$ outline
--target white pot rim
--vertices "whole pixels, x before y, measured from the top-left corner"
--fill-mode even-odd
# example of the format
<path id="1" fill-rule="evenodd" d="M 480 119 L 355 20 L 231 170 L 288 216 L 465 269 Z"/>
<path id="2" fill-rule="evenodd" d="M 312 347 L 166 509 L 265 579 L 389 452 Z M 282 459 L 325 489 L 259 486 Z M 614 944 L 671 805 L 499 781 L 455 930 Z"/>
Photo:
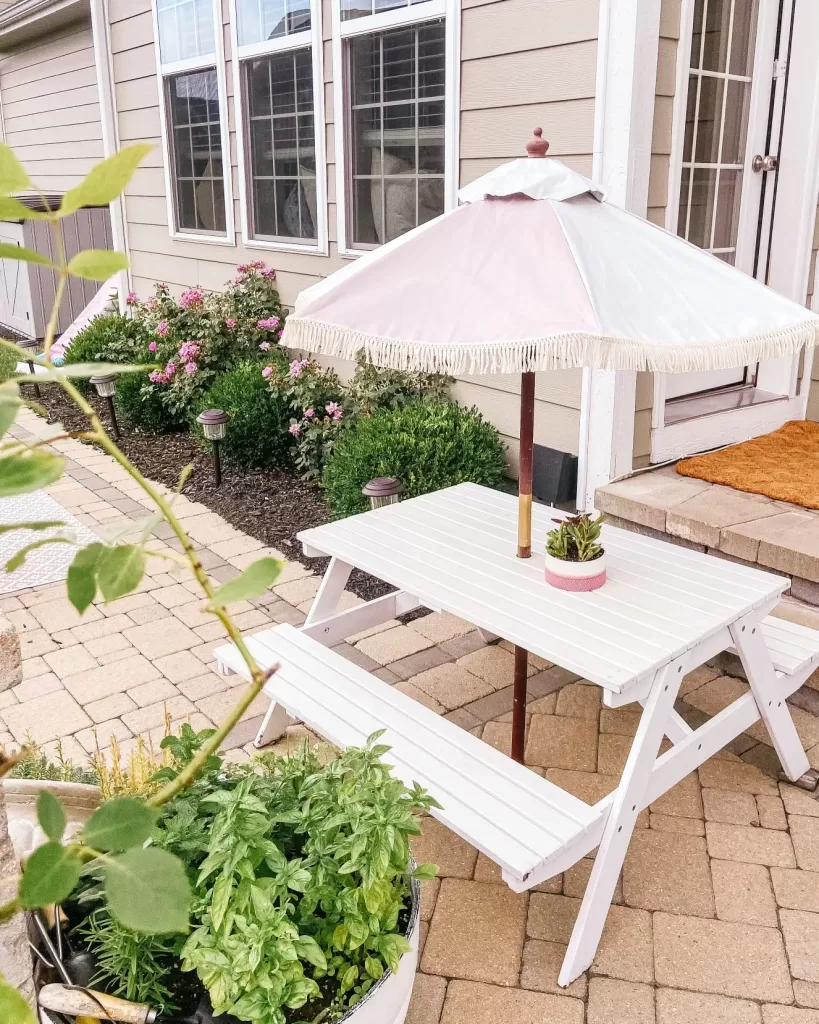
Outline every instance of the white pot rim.
<path id="1" fill-rule="evenodd" d="M 551 574 L 574 579 L 595 577 L 604 572 L 607 566 L 607 556 L 605 550 L 599 557 L 590 561 L 568 561 L 556 558 L 547 552 L 544 553 L 545 567 Z"/>

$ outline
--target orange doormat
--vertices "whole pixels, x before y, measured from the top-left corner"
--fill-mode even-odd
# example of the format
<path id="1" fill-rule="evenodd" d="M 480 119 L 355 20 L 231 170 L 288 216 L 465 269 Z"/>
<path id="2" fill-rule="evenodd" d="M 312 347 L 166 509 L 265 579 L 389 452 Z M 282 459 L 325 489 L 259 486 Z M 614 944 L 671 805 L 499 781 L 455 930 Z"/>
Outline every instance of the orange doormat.
<path id="1" fill-rule="evenodd" d="M 819 423 L 808 421 L 790 421 L 776 431 L 719 451 L 678 462 L 676 470 L 683 475 L 815 509 L 819 507 Z"/>

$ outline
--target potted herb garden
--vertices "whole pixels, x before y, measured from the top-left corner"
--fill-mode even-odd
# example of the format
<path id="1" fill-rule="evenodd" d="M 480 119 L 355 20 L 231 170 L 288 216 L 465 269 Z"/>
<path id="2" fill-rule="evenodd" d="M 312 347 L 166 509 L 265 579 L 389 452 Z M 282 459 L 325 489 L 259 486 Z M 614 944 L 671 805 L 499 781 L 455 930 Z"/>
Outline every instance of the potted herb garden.
<path id="1" fill-rule="evenodd" d="M 562 520 L 553 520 L 559 524 L 546 535 L 545 576 L 547 582 L 558 589 L 577 592 L 587 592 L 600 588 L 606 580 L 606 554 L 600 542 L 603 516 L 593 517 L 584 513 Z"/>

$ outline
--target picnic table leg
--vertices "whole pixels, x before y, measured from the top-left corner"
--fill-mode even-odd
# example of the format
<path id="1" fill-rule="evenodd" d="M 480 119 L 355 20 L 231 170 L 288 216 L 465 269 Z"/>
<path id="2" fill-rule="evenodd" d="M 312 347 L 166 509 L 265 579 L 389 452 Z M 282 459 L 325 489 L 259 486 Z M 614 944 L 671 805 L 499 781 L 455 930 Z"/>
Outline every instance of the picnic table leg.
<path id="1" fill-rule="evenodd" d="M 754 623 L 740 621 L 729 627 L 734 644 L 743 666 L 762 719 L 766 726 L 785 773 L 793 783 L 810 770 L 810 765 L 792 719 L 785 697 L 781 694 L 773 664 L 758 621 Z"/>
<path id="2" fill-rule="evenodd" d="M 524 762 L 527 695 L 528 651 L 515 645 L 514 652 L 513 718 L 512 725 L 512 758 L 523 765 Z"/>
<path id="3" fill-rule="evenodd" d="M 337 558 L 332 557 L 305 621 L 306 627 L 334 613 L 351 574 L 353 567 Z"/>
<path id="4" fill-rule="evenodd" d="M 640 812 L 657 755 L 683 676 L 685 655 L 658 672 L 648 698 L 617 790 L 609 814 L 593 867 L 558 980 L 560 986 L 567 986 L 588 968 L 594 959 L 637 817 Z"/>

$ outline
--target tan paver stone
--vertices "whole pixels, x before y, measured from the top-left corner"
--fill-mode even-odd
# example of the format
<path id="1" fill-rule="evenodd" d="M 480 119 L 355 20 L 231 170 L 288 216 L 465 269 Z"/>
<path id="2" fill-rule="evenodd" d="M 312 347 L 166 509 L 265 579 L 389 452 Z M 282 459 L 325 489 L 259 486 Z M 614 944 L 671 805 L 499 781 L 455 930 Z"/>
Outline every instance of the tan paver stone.
<path id="1" fill-rule="evenodd" d="M 76 732 L 75 737 L 87 754 L 92 754 L 98 749 L 110 748 L 112 739 L 116 739 L 119 744 L 129 740 L 133 734 L 118 717 L 100 723 L 90 728 Z"/>
<path id="2" fill-rule="evenodd" d="M 103 666 L 68 677 L 64 680 L 65 687 L 73 696 L 83 704 L 99 700 L 114 693 L 122 692 L 129 688 L 159 677 L 159 670 L 146 658 L 139 654 L 133 654 L 119 662 L 115 671 L 109 667 Z"/>
<path id="3" fill-rule="evenodd" d="M 656 913 L 654 917 L 654 949 L 657 983 L 664 986 L 745 998 L 790 1003 L 793 997 L 790 975 L 781 934 L 775 929 L 700 918 Z"/>
<path id="4" fill-rule="evenodd" d="M 117 634 L 111 634 L 92 640 L 90 640 L 83 645 L 86 649 L 95 659 L 124 650 L 130 650 L 136 653 L 135 650 L 127 639 L 121 635 Z"/>
<path id="5" fill-rule="evenodd" d="M 109 605 L 102 604 L 98 606 L 104 615 L 109 616 L 116 614 L 126 614 L 147 607 L 152 607 L 156 604 L 154 597 L 156 590 L 148 592 L 138 592 L 119 599 Z"/>
<path id="6" fill-rule="evenodd" d="M 524 941 L 528 897 L 496 885 L 449 878 L 442 882 L 421 965 L 423 972 L 464 979 L 513 986 L 517 984 Z"/>
<path id="7" fill-rule="evenodd" d="M 819 1013 L 813 1010 L 771 1005 L 762 1006 L 762 1014 L 763 1024 L 819 1024 Z"/>
<path id="8" fill-rule="evenodd" d="M 819 984 L 800 980 L 794 980 L 793 985 L 796 1002 L 803 1007 L 819 1008 Z"/>
<path id="9" fill-rule="evenodd" d="M 229 524 L 215 512 L 206 512 L 201 514 L 183 518 L 185 529 L 194 540 L 203 545 L 234 540 L 243 535 Z"/>
<path id="10" fill-rule="evenodd" d="M 776 901 L 780 907 L 819 913 L 819 873 L 802 870 L 777 868 L 773 867 L 771 871 L 771 879 L 773 884 Z"/>
<path id="11" fill-rule="evenodd" d="M 180 694 L 167 700 L 143 707 L 122 716 L 122 720 L 130 730 L 136 736 L 158 727 L 165 729 L 166 714 L 174 720 L 193 714 L 197 711 L 196 706 Z"/>
<path id="12" fill-rule="evenodd" d="M 96 621 L 87 621 L 80 625 L 72 628 L 71 635 L 77 642 L 86 643 L 91 640 L 114 634 L 120 634 L 126 629 L 134 625 L 130 617 L 124 614 L 118 614 L 111 617 L 102 617 Z"/>
<path id="13" fill-rule="evenodd" d="M 25 702 L 54 692 L 63 689 L 63 684 L 54 673 L 49 673 L 24 681 L 13 688 L 12 692 L 17 702 Z"/>
<path id="14" fill-rule="evenodd" d="M 563 895 L 570 897 L 582 898 L 585 892 L 593 866 L 593 857 L 588 857 L 580 860 L 563 874 Z M 622 873 L 616 885 L 612 904 L 623 904 Z"/>
<path id="15" fill-rule="evenodd" d="M 252 608 L 246 611 L 241 612 L 232 616 L 234 623 L 239 630 L 243 632 L 250 630 L 258 630 L 271 625 L 271 619 L 263 610 Z M 212 623 L 212 625 L 218 625 L 222 628 L 220 623 Z"/>
<path id="16" fill-rule="evenodd" d="M 478 649 L 458 659 L 457 664 L 487 682 L 496 690 L 504 688 L 513 682 L 514 668 L 514 655 L 500 646 L 492 645 Z M 534 666 L 529 664 L 529 674 L 533 674 Z"/>
<path id="17" fill-rule="evenodd" d="M 602 707 L 600 714 L 600 733 L 615 734 L 632 737 L 635 735 L 642 713 L 628 708 L 622 708 L 614 709 Z"/>
<path id="18" fill-rule="evenodd" d="M 656 992 L 656 1004 L 657 1024 L 761 1024 L 761 1013 L 758 1005 L 747 1000 L 722 997 L 718 995 L 681 991 L 665 988 L 658 988 Z"/>
<path id="19" fill-rule="evenodd" d="M 447 980 L 441 977 L 418 973 L 415 979 L 410 1004 L 404 1024 L 438 1024 L 443 1006 L 447 987 Z"/>
<path id="20" fill-rule="evenodd" d="M 703 820 L 679 816 L 651 813 L 650 818 L 650 828 L 663 832 L 683 834 L 704 837 L 705 833 L 705 828 Z"/>
<path id="21" fill-rule="evenodd" d="M 777 927 L 778 919 L 768 869 L 762 865 L 741 863 L 731 861 L 711 860 L 711 867 L 717 915 L 721 920 L 773 927 Z"/>
<path id="22" fill-rule="evenodd" d="M 70 693 L 62 689 L 7 708 L 3 710 L 3 720 L 17 742 L 23 743 L 29 733 L 34 742 L 41 744 L 73 733 L 90 725 L 91 720 Z"/>
<path id="23" fill-rule="evenodd" d="M 434 818 L 427 816 L 422 820 L 422 833 L 412 838 L 411 844 L 413 855 L 418 863 L 432 863 L 437 864 L 439 876 L 443 878 L 454 877 L 465 879 L 472 879 L 477 857 L 477 850 L 443 825 Z"/>
<path id="24" fill-rule="evenodd" d="M 700 785 L 696 773 L 692 772 L 649 806 L 652 812 L 667 815 L 675 815 L 687 818 L 703 818 L 703 805 Z"/>
<path id="25" fill-rule="evenodd" d="M 127 639 L 146 657 L 154 659 L 195 647 L 201 643 L 195 633 L 176 618 L 172 617 L 163 621 L 161 628 L 150 624 L 132 627 L 123 631 Z"/>
<path id="26" fill-rule="evenodd" d="M 366 638 L 356 643 L 357 648 L 381 665 L 386 665 L 433 646 L 432 642 L 415 631 L 404 625 L 400 625 Z"/>
<path id="27" fill-rule="evenodd" d="M 202 663 L 187 650 L 183 650 L 166 656 L 154 659 L 154 664 L 167 679 L 174 683 L 178 683 L 202 675 Z"/>
<path id="28" fill-rule="evenodd" d="M 557 695 L 556 714 L 560 716 L 577 717 L 597 721 L 601 706 L 601 687 L 589 684 L 570 683 L 561 689 Z"/>
<path id="29" fill-rule="evenodd" d="M 792 840 L 798 866 L 808 871 L 819 871 L 819 819 L 813 817 L 791 814 L 789 816 L 790 836 Z M 785 867 L 793 865 L 780 865 Z"/>
<path id="30" fill-rule="evenodd" d="M 45 629 L 39 629 L 23 632 L 20 636 L 21 655 L 24 662 L 29 659 L 60 649 Z"/>
<path id="31" fill-rule="evenodd" d="M 547 1024 L 584 1024 L 584 1003 L 578 999 L 518 989 L 508 989 L 490 985 L 457 980 L 453 980 L 448 987 L 440 1024 Z"/>
<path id="32" fill-rule="evenodd" d="M 22 672 L 24 680 L 48 673 L 50 669 L 42 656 L 38 656 L 24 659 L 22 665 Z"/>
<path id="33" fill-rule="evenodd" d="M 623 518 L 642 526 L 664 530 L 666 519 L 666 511 L 704 491 L 710 490 L 713 485 L 691 478 L 682 477 L 671 468 L 672 473 L 662 470 L 606 485 L 595 493 L 595 507 L 610 514 Z"/>
<path id="34" fill-rule="evenodd" d="M 174 583 L 169 585 L 155 589 L 152 593 L 152 597 L 164 607 L 170 609 L 187 604 L 191 601 L 191 595 L 189 590 L 180 583 Z"/>
<path id="35" fill-rule="evenodd" d="M 709 856 L 719 859 L 783 867 L 795 867 L 794 847 L 788 834 L 780 831 L 718 822 L 707 822 L 706 829 Z"/>
<path id="36" fill-rule="evenodd" d="M 508 756 L 511 756 L 512 724 L 494 721 L 486 723 L 481 734 L 482 740 Z"/>
<path id="37" fill-rule="evenodd" d="M 755 521 L 726 528 L 721 535 L 719 548 L 724 552 L 751 562 L 758 561 L 773 568 L 777 567 L 760 557 L 760 542 L 764 539 L 766 547 L 770 548 L 771 544 L 781 540 L 790 544 L 790 535 L 806 524 L 810 524 L 813 518 L 808 512 L 781 512 L 781 514 Z"/>
<path id="38" fill-rule="evenodd" d="M 713 679 L 687 695 L 686 703 L 711 716 L 718 713 L 745 694 L 750 688 L 745 681 L 735 677 L 724 675 Z"/>
<path id="39" fill-rule="evenodd" d="M 162 701 L 169 700 L 179 694 L 178 689 L 170 682 L 163 678 L 158 678 L 129 689 L 127 694 L 137 707 L 142 707 Z"/>
<path id="40" fill-rule="evenodd" d="M 703 788 L 702 795 L 705 818 L 709 821 L 743 825 L 757 825 L 759 821 L 757 804 L 754 797 L 751 793 Z"/>
<path id="41" fill-rule="evenodd" d="M 412 621 L 409 626 L 437 644 L 466 634 L 474 629 L 473 625 L 449 613 L 443 612 L 441 613 L 434 613 Z"/>
<path id="42" fill-rule="evenodd" d="M 229 683 L 227 677 L 220 675 L 215 672 L 205 672 L 194 678 L 186 680 L 177 684 L 179 691 L 191 700 L 195 702 L 212 695 L 223 692 L 229 688 Z M 200 671 L 204 667 L 199 663 Z"/>
<path id="43" fill-rule="evenodd" d="M 230 688 L 198 701 L 198 710 L 214 722 L 221 722 L 236 704 L 246 687 L 243 682 Z M 251 704 L 243 716 L 243 720 L 245 720 L 265 714 L 271 701 L 263 694 L 259 694 Z"/>
<path id="44" fill-rule="evenodd" d="M 589 985 L 589 997 L 587 1009 L 587 1024 L 612 1024 L 612 1021 L 621 1021 L 630 1024 L 655 1024 L 655 1004 L 654 991 L 651 986 L 602 977 L 593 977 Z"/>
<path id="45" fill-rule="evenodd" d="M 714 898 L 705 840 L 694 836 L 661 832 L 649 829 L 634 832 L 623 869 L 623 891 L 625 904 L 637 908 L 706 917 L 714 917 Z"/>
<path id="46" fill-rule="evenodd" d="M 702 787 L 758 794 L 778 794 L 777 786 L 773 779 L 754 765 L 716 757 L 708 760 L 698 769 Z"/>
<path id="47" fill-rule="evenodd" d="M 243 534 L 235 538 L 228 540 L 215 542 L 209 545 L 210 550 L 221 558 L 225 559 L 252 552 L 257 551 L 263 546 L 261 542 L 249 536 Z"/>
<path id="48" fill-rule="evenodd" d="M 44 655 L 45 660 L 56 675 L 61 679 L 76 673 L 96 668 L 98 663 L 82 644 L 77 645 Z"/>
<path id="49" fill-rule="evenodd" d="M 760 827 L 778 830 L 787 830 L 788 824 L 782 798 L 770 795 L 761 795 L 756 798 L 759 815 Z"/>
<path id="50" fill-rule="evenodd" d="M 559 768 L 595 772 L 597 760 L 597 722 L 576 718 L 568 718 L 546 715 L 533 715 L 528 731 L 525 760 L 527 764 L 548 768 Z"/>
<path id="51" fill-rule="evenodd" d="M 149 623 L 159 621 L 171 617 L 172 611 L 156 603 L 132 610 L 128 615 L 130 620 L 130 625 L 144 625 Z"/>
<path id="52" fill-rule="evenodd" d="M 691 672 L 684 676 L 679 692 L 679 698 L 683 697 L 709 682 L 720 674 L 717 670 L 706 664 L 704 664 L 691 671 Z"/>
<path id="53" fill-rule="evenodd" d="M 586 997 L 588 985 L 587 977 L 584 973 L 567 987 L 563 988 L 558 985 L 558 977 L 567 948 L 565 944 L 536 940 L 528 940 L 524 947 L 520 984 L 521 988 L 572 996 L 582 999 Z"/>
<path id="54" fill-rule="evenodd" d="M 806 981 L 819 982 L 819 915 L 801 910 L 781 909 L 780 919 L 792 975 Z"/>
<path id="55" fill-rule="evenodd" d="M 434 911 L 438 895 L 440 889 L 441 879 L 437 878 L 428 879 L 421 881 L 420 911 L 420 920 L 429 922 Z"/>
<path id="56" fill-rule="evenodd" d="M 395 684 L 395 688 L 423 705 L 438 714 L 444 715 L 446 708 L 428 694 L 416 686 L 410 680 L 404 680 Z"/>
<path id="57" fill-rule="evenodd" d="M 304 576 L 298 579 L 280 583 L 272 588 L 274 593 L 290 604 L 297 605 L 306 601 L 312 601 L 316 594 L 321 583 L 321 577 L 314 576 Z"/>
<path id="58" fill-rule="evenodd" d="M 131 698 L 124 693 L 118 693 L 85 705 L 84 709 L 95 723 L 101 723 L 120 716 L 129 711 L 135 710 L 137 706 Z"/>
<path id="59" fill-rule="evenodd" d="M 633 739 L 627 736 L 611 733 L 600 733 L 598 747 L 597 770 L 604 774 L 621 776 L 627 759 L 633 743 Z"/>
<path id="60" fill-rule="evenodd" d="M 816 796 L 783 782 L 780 786 L 781 794 L 787 813 L 805 816 L 819 817 L 819 801 Z"/>
<path id="61" fill-rule="evenodd" d="M 719 547 L 721 531 L 725 528 L 762 519 L 779 514 L 782 510 L 770 499 L 738 491 L 728 487 L 716 485 L 684 501 L 668 511 L 666 522 L 666 532 L 692 542 L 714 548 Z"/>
<path id="62" fill-rule="evenodd" d="M 60 630 L 68 629 L 103 617 L 97 608 L 93 606 L 87 609 L 82 617 L 66 597 L 62 598 L 33 606 L 30 611 L 42 627 L 52 634 Z"/>
<path id="63" fill-rule="evenodd" d="M 591 771 L 578 771 L 555 768 L 549 768 L 546 772 L 545 777 L 578 798 L 590 804 L 594 804 L 614 790 L 619 782 L 614 776 L 601 774 Z"/>
<path id="64" fill-rule="evenodd" d="M 453 663 L 445 663 L 410 678 L 409 682 L 423 691 L 449 710 L 455 709 L 494 692 L 490 684 L 469 672 L 460 665 Z"/>

